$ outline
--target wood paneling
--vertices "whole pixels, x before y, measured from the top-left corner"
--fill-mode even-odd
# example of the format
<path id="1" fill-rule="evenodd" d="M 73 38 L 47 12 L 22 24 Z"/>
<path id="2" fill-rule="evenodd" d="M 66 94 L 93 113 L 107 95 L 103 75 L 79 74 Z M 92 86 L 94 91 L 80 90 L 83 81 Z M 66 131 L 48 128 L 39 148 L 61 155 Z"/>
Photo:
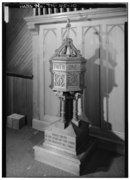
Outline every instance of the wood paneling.
<path id="1" fill-rule="evenodd" d="M 45 101 L 44 103 L 45 107 L 45 114 L 51 115 L 55 115 L 55 117 L 58 113 L 58 107 L 59 101 L 58 97 L 56 97 L 52 90 L 51 90 L 49 86 L 51 81 L 51 74 L 49 69 L 50 65 L 49 60 L 52 56 L 54 53 L 56 48 L 57 47 L 52 44 L 55 43 L 56 45 L 56 37 L 54 33 L 51 32 L 53 31 L 49 31 L 49 32 L 46 37 L 43 45 L 44 49 L 44 58 L 43 56 L 44 60 L 44 83 L 45 87 L 44 91 Z M 51 42 L 50 40 L 51 38 Z M 51 48 L 51 52 L 50 50 Z M 54 102 L 56 103 L 53 103 Z"/>
<path id="2" fill-rule="evenodd" d="M 108 105 L 109 122 L 112 123 L 113 127 L 113 131 L 124 132 L 124 32 L 120 27 L 116 26 L 110 31 L 109 36 L 109 50 L 111 55 L 108 60 L 109 60 L 109 69 L 111 69 L 111 73 L 108 74 L 108 78 L 109 83 L 108 90 L 111 90 L 111 92 L 109 95 L 109 107 Z M 112 72 L 113 70 L 113 74 Z M 113 88 L 112 86 L 113 84 Z M 117 105 L 118 103 L 118 107 Z"/>
<path id="3" fill-rule="evenodd" d="M 85 82 L 86 88 L 83 95 L 83 111 L 86 116 L 90 121 L 92 125 L 91 131 L 93 135 L 101 136 L 112 140 L 114 136 L 115 139 L 124 141 L 124 74 L 124 36 L 123 31 L 124 23 L 126 19 L 122 18 L 116 18 L 104 20 L 89 21 L 81 22 L 72 22 L 71 25 L 74 31 L 71 31 L 70 37 L 74 40 L 74 44 L 77 48 L 81 50 L 82 55 L 87 59 L 86 67 L 86 71 Z M 64 23 L 58 24 L 45 24 L 39 25 L 39 33 L 33 35 L 33 41 L 34 49 L 37 49 L 36 38 L 37 35 L 37 42 L 39 43 L 40 51 L 33 51 L 34 61 L 37 64 L 32 68 L 34 68 L 34 72 L 37 71 L 36 76 L 34 81 L 35 87 L 37 93 L 32 94 L 35 98 L 34 103 L 39 105 L 39 117 L 33 116 L 35 122 L 40 120 L 44 122 L 45 120 L 45 115 L 52 116 L 56 116 L 59 107 L 58 106 L 57 100 L 54 95 L 48 87 L 50 82 L 49 67 L 49 60 L 54 51 L 55 48 L 59 47 L 62 42 L 62 36 L 65 32 L 64 28 L 66 24 Z M 114 28 L 110 27 L 114 25 Z M 37 99 L 37 94 L 39 95 Z M 38 102 L 38 98 L 40 99 Z"/>
<path id="4" fill-rule="evenodd" d="M 9 8 L 9 16 L 10 14 L 9 22 L 10 23 L 6 24 L 6 54 L 7 70 L 8 72 L 12 72 L 20 74 L 32 74 L 32 39 L 30 31 L 27 28 L 26 23 L 24 19 L 24 17 L 29 16 L 31 16 L 33 12 L 32 12 L 33 10 L 29 8 L 25 9 L 15 8 Z"/>
<path id="5" fill-rule="evenodd" d="M 100 127 L 100 107 L 100 99 L 99 95 L 100 89 L 100 78 L 99 80 L 100 74 L 100 64 L 99 60 L 100 56 L 99 50 L 100 46 L 99 41 L 99 27 L 92 26 L 94 27 L 84 27 L 83 30 L 83 43 L 84 47 L 83 48 L 84 56 L 87 60 L 86 66 L 85 85 L 86 86 L 84 96 L 84 111 L 86 115 L 91 122 L 93 126 L 97 126 Z"/>
<path id="6" fill-rule="evenodd" d="M 32 39 L 30 31 L 27 28 L 26 21 L 25 23 L 24 17 L 33 15 L 33 10 L 30 8 L 25 9 L 15 8 L 9 8 L 9 23 L 7 23 L 5 27 L 6 29 L 6 67 L 7 75 L 12 75 L 6 77 L 6 94 L 7 92 L 6 103 L 7 115 L 14 113 L 22 114 L 26 116 L 27 118 L 27 124 L 30 125 L 32 124 L 32 79 L 29 77 L 32 77 Z M 22 78 L 16 76 L 20 75 Z"/>
<path id="7" fill-rule="evenodd" d="M 27 118 L 27 124 L 30 125 L 32 124 L 32 79 L 26 79 L 22 78 L 14 77 L 7 76 L 6 80 L 7 84 L 7 100 L 6 98 L 7 106 L 7 115 L 9 115 L 13 113 L 16 113 L 25 115 Z"/>

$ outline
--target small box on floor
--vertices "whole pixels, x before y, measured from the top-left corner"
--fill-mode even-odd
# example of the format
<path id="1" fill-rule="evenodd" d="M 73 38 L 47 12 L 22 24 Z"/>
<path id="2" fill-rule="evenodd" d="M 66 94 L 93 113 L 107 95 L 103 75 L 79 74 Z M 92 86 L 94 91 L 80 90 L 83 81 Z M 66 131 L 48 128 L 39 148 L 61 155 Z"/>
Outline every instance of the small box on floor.
<path id="1" fill-rule="evenodd" d="M 21 129 L 25 124 L 25 116 L 24 115 L 16 114 L 14 112 L 14 114 L 7 116 L 7 127 L 15 129 Z"/>

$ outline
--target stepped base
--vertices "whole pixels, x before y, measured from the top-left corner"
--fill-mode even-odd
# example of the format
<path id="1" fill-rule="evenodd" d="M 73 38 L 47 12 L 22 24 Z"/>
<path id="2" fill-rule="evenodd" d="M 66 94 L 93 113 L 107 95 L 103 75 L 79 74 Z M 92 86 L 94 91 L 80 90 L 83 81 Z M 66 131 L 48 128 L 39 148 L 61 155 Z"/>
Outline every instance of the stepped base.
<path id="1" fill-rule="evenodd" d="M 75 175 L 78 176 L 82 175 L 81 174 L 81 166 L 83 169 L 83 165 L 87 163 L 87 159 L 90 155 L 90 154 L 95 148 L 96 142 L 94 141 L 89 140 L 87 144 L 83 149 L 78 155 L 71 154 L 68 152 L 63 152 L 65 151 L 61 149 L 56 147 L 56 146 L 47 145 L 43 143 L 39 144 L 41 145 L 34 146 L 34 150 L 35 160 L 36 160 L 49 165 L 57 168 Z"/>

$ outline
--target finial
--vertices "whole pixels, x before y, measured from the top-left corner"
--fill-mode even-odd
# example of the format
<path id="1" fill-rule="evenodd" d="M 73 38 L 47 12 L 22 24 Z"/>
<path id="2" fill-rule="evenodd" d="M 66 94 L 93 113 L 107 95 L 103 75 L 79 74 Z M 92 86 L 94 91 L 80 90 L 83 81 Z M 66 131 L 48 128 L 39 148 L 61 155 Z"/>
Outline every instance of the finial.
<path id="1" fill-rule="evenodd" d="M 71 28 L 70 19 L 68 17 L 67 22 L 66 28 L 67 30 L 66 38 L 69 38 L 70 28 Z"/>
<path id="2" fill-rule="evenodd" d="M 70 26 L 70 19 L 68 17 L 67 22 L 67 26 L 66 26 L 67 28 L 69 24 Z"/>

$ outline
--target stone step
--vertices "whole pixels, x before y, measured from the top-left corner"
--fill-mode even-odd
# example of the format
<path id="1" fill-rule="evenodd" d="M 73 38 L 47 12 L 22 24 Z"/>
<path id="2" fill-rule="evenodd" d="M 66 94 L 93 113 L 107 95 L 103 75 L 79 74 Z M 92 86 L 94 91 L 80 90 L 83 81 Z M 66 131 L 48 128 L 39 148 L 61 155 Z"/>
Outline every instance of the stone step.
<path id="1" fill-rule="evenodd" d="M 87 159 L 88 159 L 95 148 L 96 144 L 96 141 L 90 140 L 87 144 L 77 156 L 68 152 L 64 151 L 64 149 L 60 149 L 53 146 L 49 146 L 46 144 L 41 143 L 41 145 L 34 146 L 34 150 L 35 160 L 36 160 L 49 165 L 60 169 L 75 175 L 78 176 L 80 176 L 81 172 L 81 166 L 83 169 L 83 165 L 87 163 Z"/>

